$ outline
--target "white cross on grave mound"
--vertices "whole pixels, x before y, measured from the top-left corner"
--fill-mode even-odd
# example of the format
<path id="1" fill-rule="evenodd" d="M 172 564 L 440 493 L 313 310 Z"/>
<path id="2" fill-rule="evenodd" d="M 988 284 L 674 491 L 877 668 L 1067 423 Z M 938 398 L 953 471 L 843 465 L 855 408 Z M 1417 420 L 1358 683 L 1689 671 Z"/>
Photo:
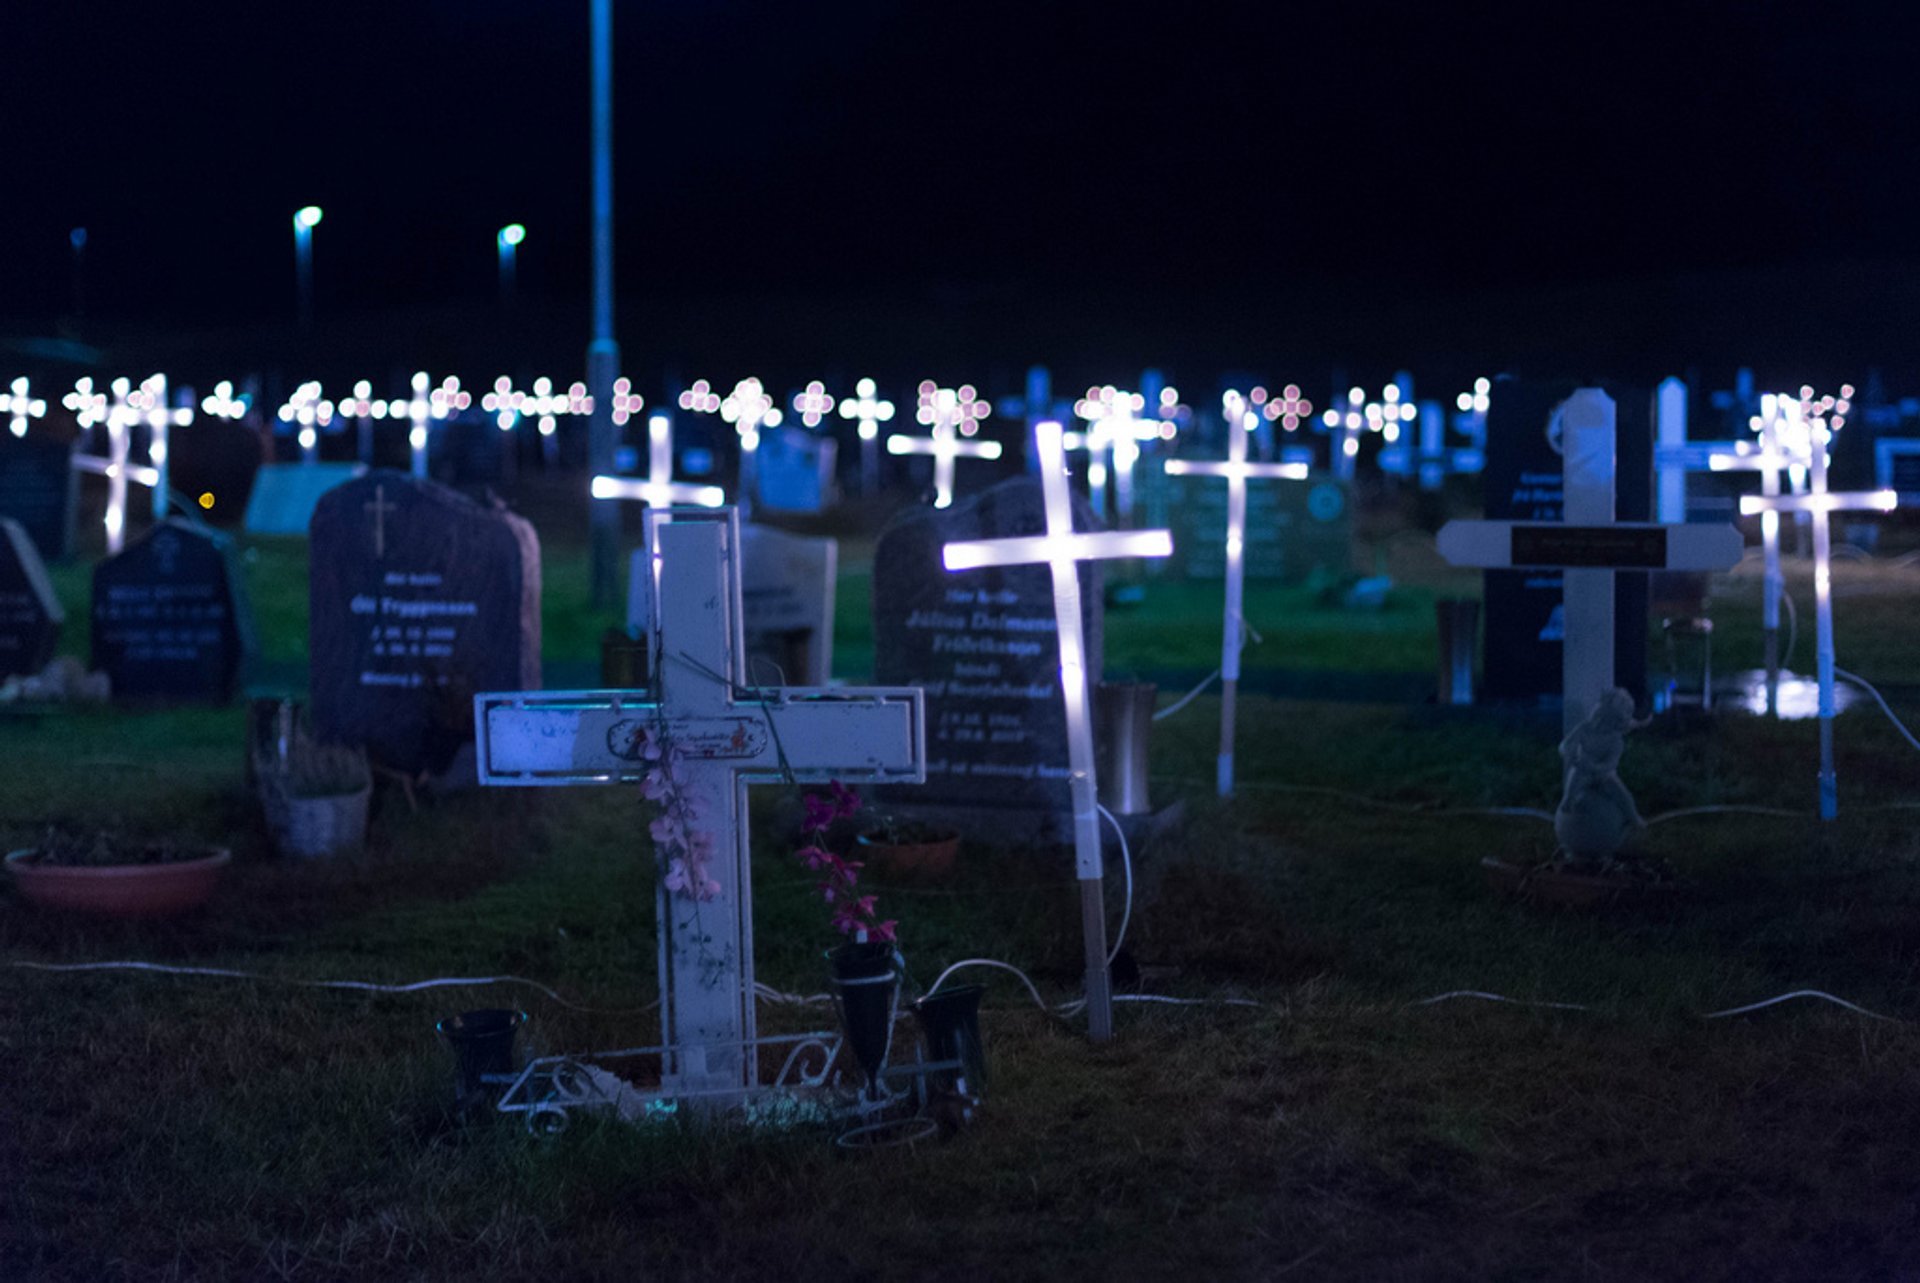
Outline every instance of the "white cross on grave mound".
<path id="1" fill-rule="evenodd" d="M 1615 571 L 1722 570 L 1737 564 L 1743 553 L 1742 535 L 1730 525 L 1615 522 L 1615 409 L 1613 400 L 1598 388 L 1577 389 L 1563 406 L 1564 521 L 1455 520 L 1440 530 L 1436 544 L 1442 557 L 1457 567 L 1564 569 L 1563 726 L 1570 733 L 1614 684 L 1614 575 Z"/>
<path id="2" fill-rule="evenodd" d="M 923 394 L 919 421 L 928 424 L 930 435 L 925 438 L 902 435 L 888 436 L 887 452 L 894 455 L 914 454 L 931 455 L 934 461 L 934 508 L 947 508 L 953 503 L 955 460 L 962 456 L 996 461 L 1002 455 L 998 442 L 961 440 L 958 432 L 968 419 L 958 393 L 951 389 L 935 388 Z"/>
<path id="3" fill-rule="evenodd" d="M 655 580 L 649 613 L 653 678 L 645 690 L 495 693 L 475 697 L 479 777 L 490 786 L 638 785 L 664 751 L 679 791 L 692 802 L 695 829 L 712 840 L 705 876 L 718 886 L 668 889 L 664 875 L 657 883 L 664 1096 L 725 1107 L 742 1101 L 758 1084 L 755 1017 L 747 788 L 755 783 L 850 781 L 920 784 L 925 778 L 924 703 L 920 689 L 749 687 L 742 627 L 740 529 L 736 510 L 649 509 L 645 523 Z"/>
<path id="4" fill-rule="evenodd" d="M 1833 401 L 1815 402 L 1809 389 L 1802 389 L 1800 408 L 1811 434 L 1809 493 L 1802 495 L 1742 496 L 1741 511 L 1744 515 L 1759 513 L 1776 520 L 1778 512 L 1810 513 L 1813 537 L 1820 762 L 1818 785 L 1818 810 L 1823 821 L 1837 816 L 1837 778 L 1834 765 L 1832 733 L 1835 667 L 1831 589 L 1830 514 L 1836 511 L 1864 510 L 1886 512 L 1898 507 L 1898 493 L 1892 490 L 1864 492 L 1830 492 L 1827 487 L 1827 457 L 1832 425 L 1827 415 L 1833 410 Z"/>
<path id="5" fill-rule="evenodd" d="M 656 413 L 648 419 L 649 449 L 649 468 L 647 477 L 635 478 L 611 475 L 597 475 L 592 480 L 590 490 L 592 498 L 600 500 L 636 500 L 653 507 L 666 507 L 679 504 L 716 508 L 725 502 L 722 487 L 673 481 L 673 455 L 671 419 L 663 413 Z"/>
<path id="6" fill-rule="evenodd" d="M 1046 514 L 1046 534 L 953 542 L 944 546 L 943 561 L 948 572 L 961 572 L 985 567 L 1036 564 L 1050 566 L 1066 718 L 1077 874 L 1081 884 L 1089 1035 L 1095 1041 L 1106 1041 L 1112 1034 L 1111 998 L 1106 939 L 1102 847 L 1081 606 L 1078 562 L 1091 560 L 1170 556 L 1172 539 L 1167 530 L 1075 534 L 1061 425 L 1051 420 L 1035 424 L 1034 436 Z"/>
<path id="7" fill-rule="evenodd" d="M 1220 797 L 1232 796 L 1234 783 L 1235 707 L 1245 626 L 1243 611 L 1244 555 L 1248 479 L 1305 481 L 1310 473 L 1306 464 L 1248 463 L 1248 436 L 1255 413 L 1244 409 L 1229 418 L 1229 458 L 1222 463 L 1173 459 L 1163 463 L 1166 474 L 1221 477 L 1229 484 L 1225 536 L 1225 600 L 1223 624 L 1221 740 L 1217 763 L 1217 787 Z"/>

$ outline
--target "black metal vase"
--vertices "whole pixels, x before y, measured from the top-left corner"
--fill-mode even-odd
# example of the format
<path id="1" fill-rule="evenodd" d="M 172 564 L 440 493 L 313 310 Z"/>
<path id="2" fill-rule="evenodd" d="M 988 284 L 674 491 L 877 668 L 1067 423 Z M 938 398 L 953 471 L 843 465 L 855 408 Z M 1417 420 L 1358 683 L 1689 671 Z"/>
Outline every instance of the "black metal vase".
<path id="1" fill-rule="evenodd" d="M 882 941 L 848 942 L 827 952 L 845 1036 L 858 1064 L 866 1074 L 869 1095 L 879 1097 L 879 1077 L 886 1064 L 891 1042 L 895 1004 L 899 982 L 893 944 Z"/>
<path id="2" fill-rule="evenodd" d="M 455 1053 L 457 1065 L 456 1084 L 456 1109 L 465 1117 L 484 1115 L 490 1102 L 490 1088 L 511 1077 L 516 1069 L 514 1050 L 515 1037 L 528 1018 L 524 1011 L 498 1009 L 467 1011 L 442 1020 L 435 1026 L 438 1034 Z"/>
<path id="3" fill-rule="evenodd" d="M 986 1082 L 985 1060 L 979 1020 L 979 1004 L 985 988 L 980 985 L 964 985 L 939 990 L 916 1001 L 912 1008 L 924 1040 L 927 1058 L 931 1062 L 958 1061 L 962 1067 L 956 1071 L 944 1071 L 935 1078 L 935 1086 L 978 1099 L 984 1095 Z"/>

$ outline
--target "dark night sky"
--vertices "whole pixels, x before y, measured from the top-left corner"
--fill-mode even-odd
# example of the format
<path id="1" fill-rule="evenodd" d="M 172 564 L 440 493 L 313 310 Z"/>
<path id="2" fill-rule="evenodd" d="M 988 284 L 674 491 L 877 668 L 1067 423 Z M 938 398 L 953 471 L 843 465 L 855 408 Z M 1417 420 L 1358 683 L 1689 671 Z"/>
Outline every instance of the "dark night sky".
<path id="1" fill-rule="evenodd" d="M 1848 259 L 1916 259 L 1920 95 L 1910 17 L 1801 4 L 1628 10 L 1537 4 L 1113 5 L 989 0 L 920 4 L 616 0 L 619 271 L 622 293 L 727 290 L 852 297 L 986 284 L 1036 292 L 1111 280 L 1128 289 L 1266 296 L 1297 286 L 1377 288 L 1389 276 L 1442 292 Z M 524 221 L 523 286 L 553 299 L 585 296 L 587 209 L 586 1 L 482 0 L 153 4 L 73 0 L 12 7 L 0 25 L 6 199 L 0 202 L 0 319 L 42 326 L 66 305 L 69 227 L 90 228 L 89 306 L 100 317 L 153 321 L 284 315 L 290 305 L 290 211 L 311 201 L 326 207 L 316 241 L 323 302 L 339 310 L 485 300 L 493 286 L 492 229 Z"/>

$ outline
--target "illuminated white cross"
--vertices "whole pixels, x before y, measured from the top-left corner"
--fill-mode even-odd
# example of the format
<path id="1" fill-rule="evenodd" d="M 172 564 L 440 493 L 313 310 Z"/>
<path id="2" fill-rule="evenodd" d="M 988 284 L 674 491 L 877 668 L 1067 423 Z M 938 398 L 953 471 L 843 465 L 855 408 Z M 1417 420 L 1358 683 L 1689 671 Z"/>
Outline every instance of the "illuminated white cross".
<path id="1" fill-rule="evenodd" d="M 592 479 L 590 493 L 594 499 L 631 499 L 656 507 L 684 504 L 706 507 L 720 507 L 725 501 L 724 491 L 719 487 L 676 482 L 672 479 L 673 457 L 671 421 L 665 413 L 656 413 L 649 418 L 649 469 L 645 478 L 599 475 Z"/>
<path id="2" fill-rule="evenodd" d="M 458 377 L 450 375 L 433 389 L 429 397 L 432 417 L 443 420 L 469 408 L 472 402 L 471 394 L 462 389 Z"/>
<path id="3" fill-rule="evenodd" d="M 807 428 L 817 428 L 826 417 L 835 411 L 836 399 L 826 392 L 824 385 L 820 380 L 809 381 L 803 391 L 793 398 L 792 407 Z"/>
<path id="4" fill-rule="evenodd" d="M 856 397 L 841 400 L 838 411 L 842 417 L 857 421 L 859 438 L 862 444 L 862 492 L 870 496 L 878 490 L 878 424 L 893 419 L 895 407 L 891 401 L 876 398 L 876 384 L 872 378 L 860 378 L 856 385 Z"/>
<path id="5" fill-rule="evenodd" d="M 1070 451 L 1084 451 L 1087 456 L 1086 472 L 1090 505 L 1101 520 L 1107 519 L 1107 490 L 1109 474 L 1107 454 L 1111 447 L 1106 421 L 1112 410 L 1110 399 L 1102 399 L 1100 388 L 1090 388 L 1087 396 L 1073 403 L 1075 416 L 1087 422 L 1085 431 L 1063 431 L 1063 449 Z"/>
<path id="6" fill-rule="evenodd" d="M 355 419 L 357 431 L 357 455 L 362 462 L 370 463 L 372 459 L 372 420 L 386 418 L 387 406 L 385 401 L 372 397 L 371 381 L 361 380 L 353 385 L 352 394 L 338 403 L 335 409 L 341 417 Z"/>
<path id="7" fill-rule="evenodd" d="M 698 379 L 678 396 L 677 401 L 678 407 L 691 413 L 712 414 L 721 411 L 722 399 L 710 386 L 708 380 Z"/>
<path id="8" fill-rule="evenodd" d="M 677 835 L 697 849 L 672 853 L 677 868 L 661 868 L 656 884 L 661 1019 L 666 1047 L 664 1096 L 725 1107 L 737 1103 L 758 1084 L 748 792 L 750 784 L 847 782 L 920 783 L 925 779 L 924 694 L 918 689 L 750 687 L 742 629 L 740 529 L 736 511 L 654 509 L 645 514 L 652 587 L 648 595 L 650 674 L 647 689 L 480 694 L 473 705 L 480 782 L 498 786 L 636 785 L 665 772 L 692 817 Z M 662 840 L 654 848 L 664 866 L 671 855 Z"/>
<path id="9" fill-rule="evenodd" d="M 1336 478 L 1346 482 L 1352 480 L 1359 448 L 1359 435 L 1367 426 L 1368 418 L 1364 390 L 1354 386 L 1348 392 L 1343 406 L 1330 408 L 1323 413 L 1323 422 L 1335 435 L 1331 452 L 1333 472 Z"/>
<path id="10" fill-rule="evenodd" d="M 407 418 L 409 422 L 410 474 L 417 479 L 426 479 L 428 474 L 428 452 L 431 421 L 438 416 L 429 375 L 424 371 L 418 371 L 411 378 L 411 397 L 395 399 L 387 403 L 387 416 L 394 419 Z"/>
<path id="11" fill-rule="evenodd" d="M 1794 464 L 1806 465 L 1806 456 L 1792 457 L 1780 446 L 1777 423 L 1783 400 L 1767 393 L 1762 402 L 1762 413 L 1753 419 L 1761 440 L 1757 449 L 1744 442 L 1707 451 L 1705 458 L 1710 471 L 1750 471 L 1759 473 L 1762 497 L 1775 498 L 1781 494 L 1781 471 Z M 1780 604 L 1784 589 L 1779 533 L 1779 510 L 1769 508 L 1760 512 L 1763 562 L 1763 661 L 1767 676 L 1767 698 L 1770 711 L 1776 701 L 1778 684 Z"/>
<path id="12" fill-rule="evenodd" d="M 1191 409 L 1180 402 L 1178 390 L 1170 385 L 1159 390 L 1156 403 L 1152 408 L 1153 416 L 1165 423 L 1172 424 L 1177 431 L 1190 423 L 1192 414 Z"/>
<path id="13" fill-rule="evenodd" d="M 214 385 L 213 392 L 201 400 L 201 412 L 211 417 L 230 420 L 238 420 L 244 417 L 249 408 L 245 397 L 235 397 L 233 382 L 223 379 Z"/>
<path id="14" fill-rule="evenodd" d="M 1248 478 L 1305 481 L 1309 475 L 1306 464 L 1248 463 L 1248 441 L 1255 412 L 1245 410 L 1228 424 L 1228 459 L 1223 462 L 1204 462 L 1175 459 L 1164 462 L 1166 474 L 1220 477 L 1228 482 L 1228 497 L 1225 537 L 1225 604 L 1223 621 L 1221 738 L 1217 766 L 1217 786 L 1220 797 L 1232 796 L 1234 783 L 1235 705 L 1246 624 L 1243 613 L 1244 553 Z"/>
<path id="15" fill-rule="evenodd" d="M 924 393 L 918 419 L 929 426 L 930 435 L 925 438 L 902 435 L 889 435 L 886 445 L 890 455 L 918 454 L 932 456 L 934 463 L 935 508 L 945 508 L 952 504 L 956 458 L 963 456 L 988 460 L 1001 457 L 1001 445 L 991 441 L 962 441 L 956 432 L 964 413 L 957 391 L 935 387 L 929 395 Z"/>
<path id="16" fill-rule="evenodd" d="M 1279 397 L 1268 401 L 1261 409 L 1266 420 L 1278 422 L 1284 431 L 1294 432 L 1302 423 L 1311 420 L 1313 409 L 1311 401 L 1304 397 L 1299 386 L 1291 383 L 1284 386 Z"/>
<path id="17" fill-rule="evenodd" d="M 511 431 L 518 422 L 527 398 L 525 393 L 514 389 L 510 377 L 502 375 L 495 380 L 492 390 L 483 395 L 481 401 L 482 409 L 493 416 L 501 431 Z"/>
<path id="18" fill-rule="evenodd" d="M 1108 408 L 1099 422 L 1099 430 L 1107 444 L 1112 473 L 1114 504 L 1118 525 L 1131 526 L 1134 507 L 1134 471 L 1141 455 L 1141 443 L 1171 438 L 1178 432 L 1172 423 L 1159 420 L 1142 420 L 1136 415 L 1144 406 L 1144 398 L 1138 394 L 1121 391 L 1109 386 L 1089 390 L 1088 400 L 1097 399 Z"/>
<path id="19" fill-rule="evenodd" d="M 615 381 L 611 398 L 613 421 L 616 426 L 623 425 L 631 415 L 639 410 L 644 403 L 643 398 L 631 393 L 631 383 L 623 378 Z M 576 381 L 568 387 L 566 413 L 575 416 L 591 416 L 595 403 L 584 382 Z"/>
<path id="20" fill-rule="evenodd" d="M 61 405 L 75 415 L 78 427 L 84 431 L 107 420 L 107 399 L 104 393 L 95 392 L 91 377 L 83 377 L 77 381 L 73 390 L 62 398 Z"/>
<path id="21" fill-rule="evenodd" d="M 760 428 L 777 426 L 782 420 L 781 412 L 757 378 L 749 377 L 739 381 L 718 406 L 722 419 L 734 425 L 740 446 L 737 488 L 738 503 L 744 515 L 749 511 L 752 497 L 756 490 L 755 469 Z"/>
<path id="22" fill-rule="evenodd" d="M 140 411 L 133 401 L 133 386 L 123 377 L 110 385 L 115 401 L 110 407 L 91 395 L 91 380 L 82 379 L 70 401 L 85 427 L 94 422 L 105 423 L 108 451 L 105 457 L 89 453 L 76 453 L 71 460 L 74 469 L 104 476 L 108 482 L 108 496 L 103 523 L 108 553 L 117 554 L 124 546 L 127 486 L 131 482 L 153 487 L 162 479 L 153 467 L 129 463 L 130 427 L 139 420 Z"/>
<path id="23" fill-rule="evenodd" d="M 1888 512 L 1898 507 L 1898 493 L 1892 489 L 1866 492 L 1830 492 L 1827 488 L 1828 445 L 1832 434 L 1828 419 L 1844 413 L 1834 397 L 1815 399 L 1811 387 L 1801 389 L 1798 415 L 1808 429 L 1810 488 L 1805 495 L 1742 496 L 1741 514 L 1792 512 L 1810 514 L 1813 538 L 1820 763 L 1818 802 L 1820 818 L 1831 821 L 1837 815 L 1837 778 L 1834 766 L 1832 732 L 1835 668 L 1831 592 L 1830 514 L 1836 511 L 1865 510 Z"/>
<path id="24" fill-rule="evenodd" d="M 557 416 L 568 412 L 568 398 L 555 391 L 551 380 L 544 376 L 535 379 L 532 385 L 532 394 L 524 403 L 524 412 L 534 418 L 542 446 L 543 459 L 550 467 L 558 462 Z"/>
<path id="25" fill-rule="evenodd" d="M 297 387 L 286 404 L 277 410 L 277 419 L 295 428 L 303 463 L 310 464 L 318 461 L 319 429 L 331 423 L 334 412 L 334 403 L 322 397 L 322 385 L 316 381 L 310 381 Z"/>
<path id="26" fill-rule="evenodd" d="M 1102 847 L 1097 792 L 1078 564 L 1083 561 L 1171 555 L 1173 542 L 1167 530 L 1075 534 L 1061 425 L 1048 419 L 1035 424 L 1035 443 L 1046 512 L 1046 534 L 949 543 L 943 549 L 944 566 L 952 572 L 1002 566 L 1047 564 L 1051 571 L 1062 690 L 1065 703 L 1077 874 L 1081 885 L 1085 937 L 1087 1005 L 1092 1039 L 1103 1042 L 1112 1036 L 1112 1019 L 1102 882 Z"/>
<path id="27" fill-rule="evenodd" d="M 144 381 L 132 399 L 149 430 L 148 447 L 149 462 L 155 475 L 151 488 L 154 516 L 156 520 L 166 516 L 169 497 L 170 432 L 173 427 L 190 425 L 195 414 L 191 406 L 170 407 L 168 403 L 167 382 L 164 374 L 155 374 Z"/>
<path id="28" fill-rule="evenodd" d="M 23 437 L 27 434 L 29 418 L 44 417 L 47 408 L 44 399 L 33 398 L 29 394 L 29 380 L 25 377 L 18 377 L 11 381 L 9 394 L 0 398 L 0 411 L 10 416 L 10 430 L 15 437 Z"/>

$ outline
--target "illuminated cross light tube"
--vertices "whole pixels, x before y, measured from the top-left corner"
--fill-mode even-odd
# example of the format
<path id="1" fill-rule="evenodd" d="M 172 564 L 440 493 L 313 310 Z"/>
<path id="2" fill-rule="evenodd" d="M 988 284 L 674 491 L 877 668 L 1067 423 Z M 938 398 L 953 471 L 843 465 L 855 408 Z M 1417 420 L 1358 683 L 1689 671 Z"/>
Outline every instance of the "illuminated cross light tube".
<path id="1" fill-rule="evenodd" d="M 739 381 L 728 395 L 717 404 L 722 419 L 734 425 L 739 441 L 740 452 L 737 479 L 737 504 L 744 520 L 748 517 L 756 485 L 755 465 L 761 427 L 778 427 L 783 416 L 758 378 L 748 377 Z"/>
<path id="2" fill-rule="evenodd" d="M 929 436 L 924 438 L 905 435 L 892 435 L 887 438 L 887 452 L 892 455 L 927 455 L 932 457 L 934 470 L 935 509 L 950 507 L 953 500 L 956 458 L 963 456 L 993 461 L 1001 457 L 1001 445 L 992 441 L 966 441 L 959 439 L 956 429 L 957 420 L 947 412 L 953 410 L 954 402 L 937 399 Z M 942 398 L 953 398 L 952 390 L 942 390 Z"/>
<path id="3" fill-rule="evenodd" d="M 143 382 L 137 396 L 142 419 L 149 429 L 148 449 L 149 461 L 154 477 L 151 487 L 153 515 L 156 521 L 166 516 L 169 500 L 170 431 L 173 427 L 190 425 L 195 415 L 191 406 L 172 407 L 168 405 L 167 381 L 164 374 L 155 374 Z"/>
<path id="4" fill-rule="evenodd" d="M 130 427 L 140 416 L 130 381 L 121 377 L 110 386 L 115 401 L 109 406 L 104 395 L 93 394 L 91 379 L 82 379 L 64 403 L 74 409 L 83 429 L 99 422 L 107 429 L 107 456 L 78 452 L 71 460 L 75 469 L 107 478 L 108 495 L 103 524 L 108 555 L 118 554 L 125 545 L 127 485 L 131 482 L 151 487 L 159 484 L 160 476 L 154 467 L 135 465 L 129 461 Z"/>
<path id="5" fill-rule="evenodd" d="M 1767 507 L 1760 512 L 1763 562 L 1763 663 L 1766 675 L 1766 703 L 1769 711 L 1777 711 L 1780 657 L 1779 652 L 1780 605 L 1784 589 L 1779 533 L 1779 510 Z M 1804 464 L 1805 458 L 1795 459 L 1782 449 L 1777 431 L 1778 403 L 1770 393 L 1763 401 L 1762 413 L 1754 421 L 1761 438 L 1759 449 L 1738 448 L 1729 452 L 1708 455 L 1709 471 L 1754 471 L 1760 475 L 1762 497 L 1771 500 L 1781 496 L 1781 471 L 1795 462 Z"/>
<path id="6" fill-rule="evenodd" d="M 792 399 L 792 407 L 802 424 L 809 429 L 816 429 L 836 408 L 836 399 L 826 392 L 824 383 L 818 380 L 808 382 L 803 390 Z"/>
<path id="7" fill-rule="evenodd" d="M 215 384 L 212 392 L 201 401 L 200 412 L 210 417 L 231 420 L 238 420 L 244 417 L 248 410 L 248 403 L 244 396 L 236 396 L 234 385 L 230 380 L 221 380 Z M 363 388 L 367 386 L 364 382 L 356 387 Z"/>
<path id="8" fill-rule="evenodd" d="M 356 426 L 356 453 L 362 464 L 371 464 L 373 454 L 373 420 L 386 418 L 386 402 L 372 397 L 372 386 L 369 380 L 360 380 L 353 385 L 352 394 L 337 404 L 336 411 L 341 417 L 354 419 Z"/>
<path id="9" fill-rule="evenodd" d="M 1228 496 L 1225 542 L 1225 601 L 1223 621 L 1221 738 L 1217 764 L 1217 789 L 1220 797 L 1231 797 L 1234 787 L 1235 707 L 1246 623 L 1243 615 L 1244 553 L 1248 479 L 1305 481 L 1310 473 L 1306 464 L 1248 463 L 1248 443 L 1255 414 L 1245 409 L 1229 423 L 1228 458 L 1223 463 L 1169 459 L 1163 465 L 1167 475 L 1219 477 L 1227 480 Z"/>
<path id="10" fill-rule="evenodd" d="M 334 411 L 333 402 L 323 399 L 321 383 L 310 381 L 297 387 L 287 403 L 279 408 L 276 418 L 294 428 L 304 464 L 318 463 L 318 431 L 331 422 Z"/>
<path id="11" fill-rule="evenodd" d="M 411 378 L 411 397 L 394 399 L 387 404 L 387 417 L 395 419 L 406 418 L 409 423 L 410 476 L 424 480 L 428 475 L 428 452 L 431 421 L 435 418 L 435 403 L 429 375 L 424 371 L 418 371 Z"/>
<path id="12" fill-rule="evenodd" d="M 1743 515 L 1769 512 L 1805 512 L 1811 517 L 1814 564 L 1820 765 L 1818 788 L 1819 815 L 1825 821 L 1837 816 L 1837 777 L 1834 764 L 1832 726 L 1834 714 L 1834 650 L 1831 591 L 1830 515 L 1837 511 L 1864 510 L 1888 512 L 1898 508 L 1898 493 L 1892 489 L 1863 492 L 1830 492 L 1827 488 L 1827 446 L 1831 435 L 1824 412 L 1810 400 L 1809 389 L 1802 394 L 1802 415 L 1810 429 L 1809 492 L 1803 495 L 1742 496 L 1740 508 Z"/>
<path id="13" fill-rule="evenodd" d="M 635 500 L 653 507 L 680 505 L 719 507 L 725 502 L 725 494 L 721 487 L 677 482 L 672 479 L 673 457 L 671 420 L 665 413 L 654 413 L 648 420 L 649 442 L 649 469 L 645 479 L 598 474 L 591 482 L 591 497 L 603 500 Z"/>
<path id="14" fill-rule="evenodd" d="M 9 427 L 13 436 L 22 438 L 26 436 L 30 418 L 44 417 L 47 408 L 45 400 L 31 397 L 29 393 L 29 380 L 25 377 L 17 377 L 11 381 L 9 394 L 0 398 L 0 410 L 9 416 Z"/>
<path id="15" fill-rule="evenodd" d="M 860 378 L 856 385 L 856 396 L 841 400 L 838 413 L 844 418 L 855 420 L 861 445 L 862 490 L 868 497 L 878 492 L 879 485 L 878 448 L 878 424 L 893 419 L 895 408 L 891 401 L 876 398 L 876 382 L 870 378 Z"/>
<path id="16" fill-rule="evenodd" d="M 943 550 L 943 564 L 951 572 L 1015 565 L 1047 565 L 1051 572 L 1066 719 L 1077 876 L 1081 884 L 1089 1034 L 1098 1043 L 1112 1037 L 1112 1013 L 1102 882 L 1102 848 L 1078 566 L 1083 561 L 1171 555 L 1173 539 L 1167 530 L 1075 534 L 1061 425 L 1046 419 L 1035 425 L 1035 445 L 1043 491 L 1046 523 L 1045 535 L 947 543 Z"/>

